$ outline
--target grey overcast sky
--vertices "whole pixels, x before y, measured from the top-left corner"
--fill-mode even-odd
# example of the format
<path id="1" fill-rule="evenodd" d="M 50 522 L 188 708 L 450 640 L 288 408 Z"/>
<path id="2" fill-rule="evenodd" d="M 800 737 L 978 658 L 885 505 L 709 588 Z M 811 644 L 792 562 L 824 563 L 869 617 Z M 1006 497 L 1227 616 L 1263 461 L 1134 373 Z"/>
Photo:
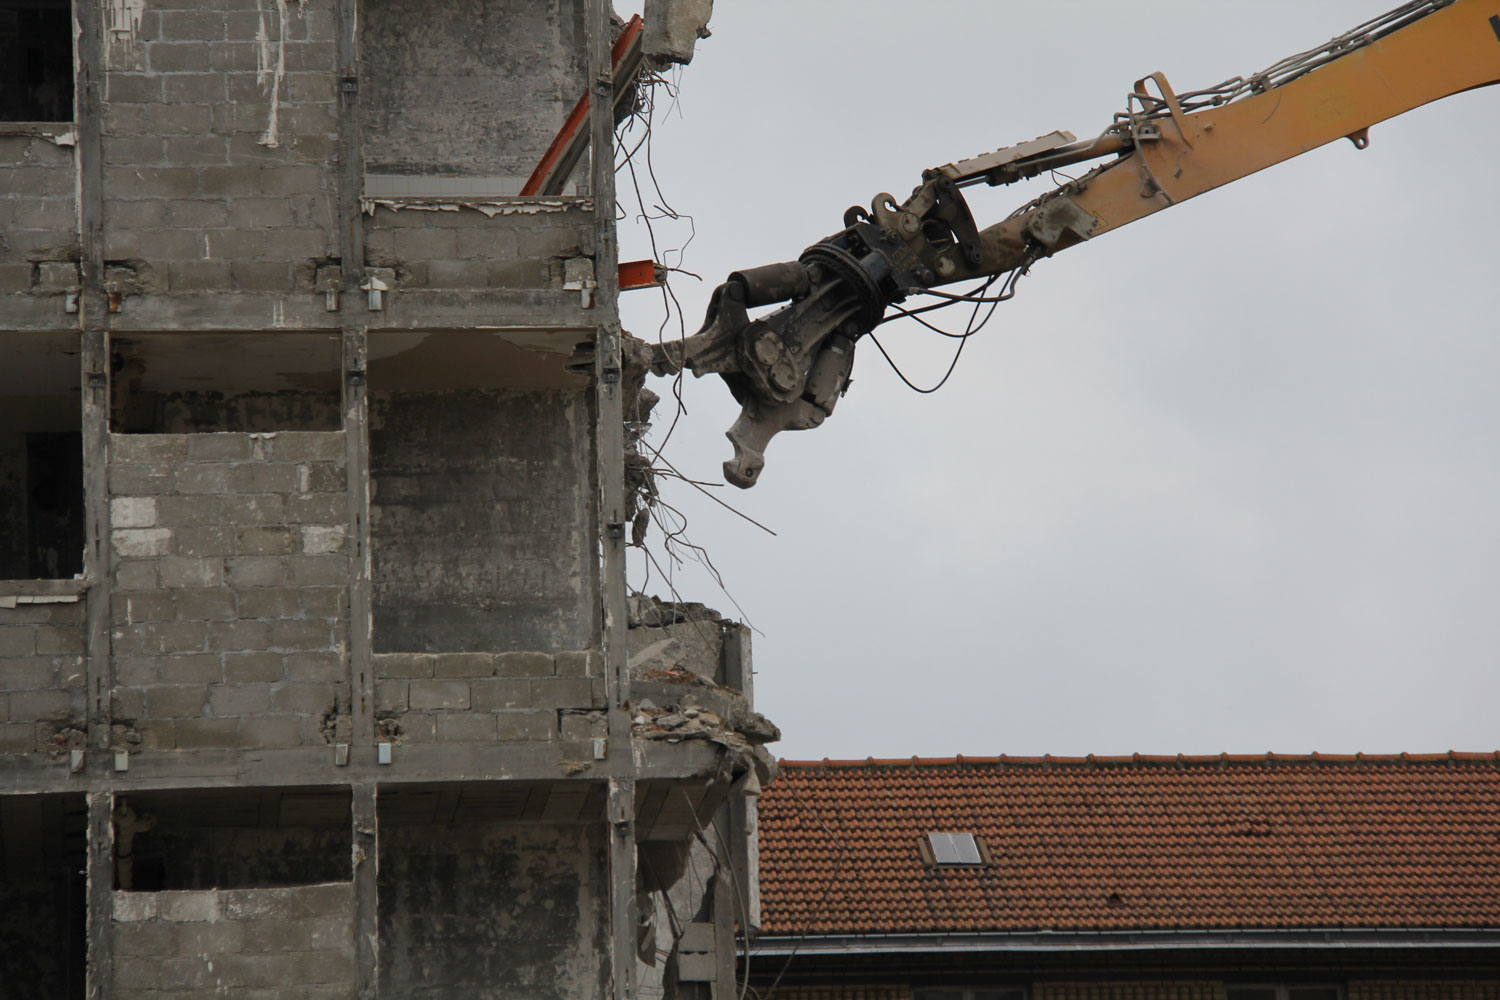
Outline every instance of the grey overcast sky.
<path id="1" fill-rule="evenodd" d="M 1363 153 L 1343 140 L 1039 263 L 963 356 L 943 391 L 921 397 L 903 387 L 869 343 L 860 344 L 852 389 L 824 428 L 777 437 L 757 488 L 714 492 L 778 533 L 773 539 L 677 483 L 663 483 L 753 627 L 758 707 L 785 731 L 776 753 L 792 759 L 1017 754 L 1494 750 L 1500 742 L 1500 325 L 1495 232 L 1500 231 L 1500 87 L 1447 99 L 1375 127 Z M 1394 5 L 1394 0 L 1210 1 L 718 0 L 710 37 L 680 75 L 680 102 L 656 113 L 652 158 L 663 193 L 697 231 L 678 263 L 705 279 L 672 278 L 694 331 L 714 285 L 733 269 L 786 260 L 840 227 L 844 208 L 888 190 L 903 198 L 926 168 L 1062 128 L 1086 137 L 1106 126 L 1135 79 L 1161 69 L 1178 90 L 1197 89 L 1319 44 Z M 685 381 L 686 409 L 665 453 L 684 473 L 717 482 L 736 408 L 717 377 Z M 948 366 L 952 343 L 908 325 L 887 324 L 880 337 L 913 381 L 930 384 Z M 627 330 L 655 340 L 662 298 L 635 291 L 621 304 Z M 740 616 L 710 579 L 688 567 L 674 573 L 680 594 Z M 982 227 L 1038 193 L 1003 187 L 970 200 Z M 643 229 L 622 223 L 622 258 L 650 256 Z M 657 224 L 661 247 L 681 246 L 687 223 Z M 660 427 L 672 416 L 670 384 L 654 379 Z M 632 549 L 632 582 L 642 583 L 644 560 Z M 644 588 L 668 596 L 659 573 Z M 635 212 L 624 173 L 620 199 Z"/>

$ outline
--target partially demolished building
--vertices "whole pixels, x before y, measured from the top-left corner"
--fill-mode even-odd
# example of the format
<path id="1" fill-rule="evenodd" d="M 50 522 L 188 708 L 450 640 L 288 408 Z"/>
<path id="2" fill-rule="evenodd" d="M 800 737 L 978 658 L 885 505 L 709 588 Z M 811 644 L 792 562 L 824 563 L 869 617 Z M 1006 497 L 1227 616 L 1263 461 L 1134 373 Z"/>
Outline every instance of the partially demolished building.
<path id="1" fill-rule="evenodd" d="M 617 22 L 604 0 L 72 0 L 0 0 L 0 630 L 0 976 L 6 997 L 460 997 L 730 996 L 734 924 L 752 924 L 753 875 L 743 816 L 773 730 L 749 708 L 749 639 L 742 627 L 678 606 L 626 600 L 626 421 L 642 422 L 618 319 L 612 156 L 587 156 L 545 196 L 519 193 L 581 94 L 577 149 L 612 150 Z M 645 58 L 685 58 L 710 3 L 648 2 Z"/>

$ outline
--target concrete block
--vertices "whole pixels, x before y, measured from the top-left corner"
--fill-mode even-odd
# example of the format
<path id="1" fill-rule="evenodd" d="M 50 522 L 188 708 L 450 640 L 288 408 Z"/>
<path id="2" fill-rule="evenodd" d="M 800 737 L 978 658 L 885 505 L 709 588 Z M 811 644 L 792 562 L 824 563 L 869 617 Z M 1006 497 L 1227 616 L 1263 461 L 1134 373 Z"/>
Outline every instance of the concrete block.
<path id="1" fill-rule="evenodd" d="M 286 555 L 296 551 L 300 544 L 290 528 L 278 526 L 249 526 L 239 528 L 236 533 L 236 543 L 237 553 L 242 556 Z M 258 468 L 255 466 L 241 466 L 240 468 Z"/>
<path id="2" fill-rule="evenodd" d="M 40 659 L 29 650 L 12 658 L 0 659 L 0 691 L 17 691 L 53 687 L 57 670 L 51 662 Z M 31 635 L 32 626 L 0 630 L 0 634 L 10 631 L 27 638 Z"/>
<path id="3" fill-rule="evenodd" d="M 176 747 L 183 749 L 238 749 L 238 721 L 232 718 L 184 718 L 173 721 L 173 737 Z"/>
<path id="4" fill-rule="evenodd" d="M 175 164 L 195 164 L 218 165 L 228 162 L 228 138 L 221 135 L 198 135 L 168 135 L 164 139 L 164 153 L 168 161 Z M 197 216 L 202 220 L 195 224 L 201 228 L 215 228 L 227 225 L 227 212 L 214 212 L 210 210 L 205 214 Z M 214 205 L 210 202 L 199 205 Z M 183 225 L 194 225 L 185 221 Z"/>
<path id="5" fill-rule="evenodd" d="M 341 462 L 345 459 L 346 440 L 344 432 L 283 432 L 277 433 L 269 439 L 271 459 L 278 462 L 328 461 Z"/>
<path id="6" fill-rule="evenodd" d="M 248 435 L 235 433 L 202 433 L 187 436 L 188 460 L 194 462 L 237 462 L 247 460 L 250 456 L 251 439 Z"/>
<path id="7" fill-rule="evenodd" d="M 527 710 L 533 707 L 529 680 L 513 678 L 487 678 L 471 681 L 472 710 L 483 712 Z"/>
<path id="8" fill-rule="evenodd" d="M 145 558 L 170 554 L 172 538 L 172 529 L 164 528 L 134 528 L 112 531 L 111 541 L 117 556 L 121 558 Z"/>
<path id="9" fill-rule="evenodd" d="M 121 955 L 113 962 L 112 996 L 120 997 L 124 1000 L 158 996 L 163 985 L 164 959 L 157 957 Z"/>
<path id="10" fill-rule="evenodd" d="M 412 653 L 377 653 L 372 656 L 373 665 L 378 678 L 430 678 L 434 676 L 435 663 L 434 654 Z"/>
<path id="11" fill-rule="evenodd" d="M 36 626 L 36 651 L 39 656 L 82 656 L 85 651 L 82 630 L 77 626 Z"/>
<path id="12" fill-rule="evenodd" d="M 176 593 L 176 616 L 181 620 L 204 621 L 227 621 L 236 617 L 235 596 L 231 590 L 219 588 L 198 590 L 181 590 Z"/>
<path id="13" fill-rule="evenodd" d="M 239 745 L 246 748 L 268 748 L 291 747 L 302 745 L 300 732 L 301 720 L 295 716 L 263 716 L 254 718 L 242 717 L 239 723 Z"/>
<path id="14" fill-rule="evenodd" d="M 208 690 L 208 705 L 210 715 L 221 718 L 254 716 L 263 714 L 269 710 L 271 701 L 270 684 L 237 684 L 233 685 L 209 685 Z"/>
<path id="15" fill-rule="evenodd" d="M 204 653 L 163 656 L 158 663 L 157 676 L 163 685 L 199 685 L 223 680 L 223 669 L 219 653 Z"/>
<path id="16" fill-rule="evenodd" d="M 137 726 L 142 741 L 141 750 L 170 750 L 178 748 L 176 730 L 176 722 L 172 720 L 147 720 L 143 719 L 138 721 Z"/>
<path id="17" fill-rule="evenodd" d="M 222 498 L 207 496 L 181 497 L 176 495 L 153 498 L 155 504 L 157 524 L 169 527 L 193 527 L 217 524 L 223 519 Z"/>
<path id="18" fill-rule="evenodd" d="M 297 466 L 297 491 L 301 493 L 333 493 L 345 490 L 347 486 L 347 475 L 343 463 L 328 463 L 308 463 Z"/>
<path id="19" fill-rule="evenodd" d="M 436 740 L 441 743 L 470 742 L 493 742 L 496 738 L 495 716 L 484 713 L 464 712 L 443 714 L 436 717 Z"/>
<path id="20" fill-rule="evenodd" d="M 39 721 L 48 721 L 67 722 L 71 716 L 71 697 L 67 690 L 32 690 L 30 691 L 14 691 L 9 694 L 9 714 L 11 719 L 22 722 Z"/>
<path id="21" fill-rule="evenodd" d="M 436 741 L 435 716 L 409 712 L 399 716 L 397 723 L 401 741 L 411 743 L 431 743 Z M 30 735 L 28 727 L 27 748 L 30 748 Z"/>
<path id="22" fill-rule="evenodd" d="M 309 554 L 326 554 L 342 552 L 347 529 L 342 525 L 305 525 L 300 528 L 302 552 Z"/>
<path id="23" fill-rule="evenodd" d="M 207 687 L 201 684 L 167 686 L 161 685 L 145 688 L 143 692 L 147 716 L 153 718 L 171 718 L 190 719 L 203 717 L 207 699 Z"/>
<path id="24" fill-rule="evenodd" d="M 158 893 L 158 918 L 165 921 L 182 922 L 202 921 L 206 922 L 219 920 L 221 916 L 218 893 L 212 890 L 204 891 L 165 891 Z"/>
<path id="25" fill-rule="evenodd" d="M 607 719 L 604 711 L 563 711 L 560 715 L 560 738 L 564 741 L 579 741 L 607 737 Z"/>
<path id="26" fill-rule="evenodd" d="M 551 653 L 520 651 L 495 654 L 495 675 L 503 677 L 551 677 L 554 672 L 554 661 Z"/>
<path id="27" fill-rule="evenodd" d="M 189 557 L 200 557 L 227 556 L 236 554 L 234 536 L 228 527 L 221 525 L 202 525 L 174 529 L 173 554 Z"/>
<path id="28" fill-rule="evenodd" d="M 112 906 L 113 920 L 120 923 L 129 923 L 156 920 L 158 913 L 158 903 L 161 893 L 153 892 L 137 892 L 117 891 L 112 894 Z"/>
<path id="29" fill-rule="evenodd" d="M 503 741 L 549 741 L 557 737 L 557 713 L 553 711 L 521 711 L 495 713 L 497 739 Z"/>
<path id="30" fill-rule="evenodd" d="M 413 680 L 409 690 L 409 699 L 411 707 L 415 710 L 465 710 L 470 707 L 471 697 L 469 684 L 462 681 L 444 680 Z"/>
<path id="31" fill-rule="evenodd" d="M 10 658 L 32 657 L 36 652 L 35 629 L 30 625 L 0 627 L 0 657 Z"/>
<path id="32" fill-rule="evenodd" d="M 226 523 L 242 525 L 255 524 L 273 524 L 282 523 L 285 515 L 284 500 L 282 496 L 273 494 L 250 496 L 240 495 L 224 497 L 222 516 Z"/>
<path id="33" fill-rule="evenodd" d="M 210 622 L 207 627 L 207 641 L 210 649 L 225 651 L 264 651 L 271 645 L 272 625 L 268 622 L 241 619 L 221 622 Z"/>
<path id="34" fill-rule="evenodd" d="M 591 650 L 557 652 L 554 657 L 556 675 L 560 677 L 591 677 L 599 674 L 597 653 Z"/>
<path id="35" fill-rule="evenodd" d="M 247 463 L 235 466 L 231 479 L 234 492 L 248 494 L 279 493 L 291 493 L 298 488 L 297 469 L 295 465 L 284 463 L 271 464 L 261 463 Z"/>
<path id="36" fill-rule="evenodd" d="M 273 587 L 283 586 L 291 582 L 287 570 L 285 558 L 271 556 L 238 556 L 224 560 L 226 575 L 229 585 L 237 590 L 248 588 Z"/>
<path id="37" fill-rule="evenodd" d="M 288 654 L 286 658 L 286 672 L 289 679 L 301 682 L 339 682 L 347 679 L 348 668 L 340 652 L 333 650 L 326 651 L 305 651 Z"/>
<path id="38" fill-rule="evenodd" d="M 37 264 L 36 292 L 59 293 L 77 289 L 81 282 L 79 268 L 74 261 L 42 261 Z M 17 216 L 16 224 L 25 228 L 55 228 L 68 224 L 70 220 L 28 220 Z M 63 203 L 66 214 L 71 214 L 71 208 Z"/>
<path id="39" fill-rule="evenodd" d="M 187 495 L 208 494 L 223 494 L 231 491 L 230 482 L 231 469 L 242 467 L 216 463 L 180 465 L 175 471 L 173 479 L 174 492 Z M 236 486 L 234 492 L 246 492 Z"/>
<path id="40" fill-rule="evenodd" d="M 172 588 L 215 587 L 224 584 L 225 560 L 212 558 L 171 557 L 158 560 L 158 576 L 163 587 Z"/>
<path id="41" fill-rule="evenodd" d="M 490 678 L 493 672 L 494 655 L 489 653 L 434 653 L 433 676 L 439 678 Z"/>
<path id="42" fill-rule="evenodd" d="M 426 261 L 441 260 L 454 260 L 458 259 L 456 234 L 450 229 L 431 228 L 423 224 L 394 227 L 394 245 L 397 256 L 405 259 Z M 406 215 L 414 216 L 413 222 L 422 221 L 419 217 L 427 213 L 403 213 L 402 222 L 407 222 Z"/>
<path id="43" fill-rule="evenodd" d="M 153 497 L 118 497 L 110 500 L 110 514 L 112 528 L 146 528 L 155 526 L 157 517 L 157 499 Z"/>
<path id="44" fill-rule="evenodd" d="M 141 691 L 136 689 L 115 688 L 111 692 L 111 713 L 113 718 L 134 721 L 145 717 L 144 700 Z"/>
<path id="45" fill-rule="evenodd" d="M 223 228 L 229 225 L 228 210 L 224 204 L 217 201 L 195 200 L 175 200 L 167 204 L 164 225 L 180 228 L 198 230 Z M 170 142 L 177 143 L 189 141 L 196 137 L 176 137 Z M 223 267 L 223 278 L 228 278 L 228 262 L 218 261 Z"/>
<path id="46" fill-rule="evenodd" d="M 158 680 L 159 660 L 153 657 L 122 655 L 117 649 L 112 659 L 116 682 L 121 685 L 131 687 L 154 684 Z"/>
<path id="47" fill-rule="evenodd" d="M 347 558 L 341 555 L 307 555 L 287 558 L 288 583 L 297 586 L 327 586 L 346 583 L 348 578 L 349 566 Z"/>
<path id="48" fill-rule="evenodd" d="M 271 637 L 270 646 L 280 649 L 297 650 L 319 650 L 328 649 L 331 644 L 331 630 L 326 622 L 319 620 L 283 620 L 271 623 Z"/>
<path id="49" fill-rule="evenodd" d="M 162 94 L 162 85 L 161 78 L 158 74 L 111 72 L 106 76 L 107 84 L 104 98 L 107 102 L 119 104 L 128 103 L 154 104 L 160 102 Z"/>
<path id="50" fill-rule="evenodd" d="M 208 47 L 198 42 L 151 42 L 145 45 L 147 68 L 153 73 L 174 73 L 178 72 L 205 73 L 213 68 Z"/>
<path id="51" fill-rule="evenodd" d="M 159 585 L 159 560 L 127 561 L 117 564 L 114 575 L 116 586 L 122 590 L 141 590 L 146 591 L 155 590 Z"/>
<path id="52" fill-rule="evenodd" d="M 278 686 L 273 686 L 271 693 L 271 707 L 274 712 L 308 716 L 319 716 L 332 710 L 335 702 L 333 686 L 329 684 L 284 683 Z"/>
<path id="53" fill-rule="evenodd" d="M 223 957 L 239 951 L 244 947 L 245 925 L 239 922 L 222 918 L 222 899 L 220 905 L 221 918 L 210 922 L 196 922 L 176 924 L 178 955 L 200 957 L 205 961 L 212 961 L 216 964 Z M 209 985 L 217 985 L 217 978 Z"/>
<path id="54" fill-rule="evenodd" d="M 293 286 L 292 268 L 290 262 L 233 260 L 231 264 L 231 280 L 235 288 L 241 291 L 287 291 Z M 232 223 L 238 215 L 237 208 L 246 199 L 237 199 L 229 205 Z"/>
<path id="55" fill-rule="evenodd" d="M 34 726 L 29 723 L 8 723 L 0 724 L 0 754 L 20 754 L 33 752 L 34 746 Z"/>
<path id="56" fill-rule="evenodd" d="M 334 493 L 303 495 L 293 495 L 286 498 L 285 505 L 285 520 L 290 523 L 305 524 L 323 523 L 328 524 L 344 522 L 348 519 L 348 499 L 343 491 Z"/>
<path id="57" fill-rule="evenodd" d="M 173 492 L 173 473 L 171 467 L 155 465 L 112 465 L 108 471 L 108 479 L 109 489 L 112 494 L 128 494 L 154 496 Z"/>
<path id="58" fill-rule="evenodd" d="M 530 680 L 532 703 L 537 708 L 550 707 L 567 708 L 590 707 L 592 702 L 590 681 L 586 678 L 570 677 L 566 678 L 539 678 Z"/>
<path id="59" fill-rule="evenodd" d="M 239 590 L 237 597 L 239 616 L 245 618 L 255 618 L 266 619 L 299 617 L 300 611 L 299 593 L 296 589 L 270 587 Z"/>
<path id="60" fill-rule="evenodd" d="M 264 169 L 261 181 L 261 193 L 269 195 L 296 195 L 322 188 L 325 177 L 325 168 L 317 165 L 283 165 Z M 292 127 L 288 130 L 294 132 L 307 131 L 318 131 Z M 328 77 L 328 83 L 333 83 L 332 79 Z M 331 179 L 331 169 L 327 175 Z"/>
<path id="61" fill-rule="evenodd" d="M 488 285 L 488 267 L 486 261 L 452 260 L 429 260 L 427 263 L 428 287 L 439 288 L 482 288 Z"/>
<path id="62" fill-rule="evenodd" d="M 231 290 L 229 262 L 218 260 L 190 260 L 188 261 L 171 261 L 168 265 L 168 287 L 175 292 L 198 291 L 221 292 Z"/>
<path id="63" fill-rule="evenodd" d="M 279 682 L 287 677 L 285 659 L 281 653 L 258 651 L 225 653 L 223 659 L 223 680 L 230 684 L 242 684 L 260 682 Z"/>
<path id="64" fill-rule="evenodd" d="M 27 292 L 31 287 L 33 265 L 27 261 L 19 263 L 0 263 L 0 292 Z"/>
<path id="65" fill-rule="evenodd" d="M 403 681 L 384 680 L 375 682 L 375 712 L 380 716 L 387 716 L 406 712 L 409 706 L 408 693 L 409 684 Z"/>

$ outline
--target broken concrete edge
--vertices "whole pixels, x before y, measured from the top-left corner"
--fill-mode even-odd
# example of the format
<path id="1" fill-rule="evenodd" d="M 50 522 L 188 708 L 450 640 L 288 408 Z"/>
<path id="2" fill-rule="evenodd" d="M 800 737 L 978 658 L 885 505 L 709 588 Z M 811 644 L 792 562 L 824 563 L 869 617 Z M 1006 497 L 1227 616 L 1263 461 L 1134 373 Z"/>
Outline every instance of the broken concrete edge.
<path id="1" fill-rule="evenodd" d="M 713 11 L 713 0 L 645 0 L 643 49 L 647 60 L 658 67 L 689 63 L 693 58 L 696 41 L 710 37 L 708 25 Z"/>
<path id="2" fill-rule="evenodd" d="M 395 211 L 406 210 L 433 212 L 456 212 L 467 209 L 477 211 L 491 218 L 502 215 L 536 215 L 580 210 L 590 212 L 594 209 L 593 199 L 588 197 L 531 198 L 527 197 L 474 199 L 370 198 L 361 198 L 361 209 L 364 214 L 372 216 L 382 207 Z"/>

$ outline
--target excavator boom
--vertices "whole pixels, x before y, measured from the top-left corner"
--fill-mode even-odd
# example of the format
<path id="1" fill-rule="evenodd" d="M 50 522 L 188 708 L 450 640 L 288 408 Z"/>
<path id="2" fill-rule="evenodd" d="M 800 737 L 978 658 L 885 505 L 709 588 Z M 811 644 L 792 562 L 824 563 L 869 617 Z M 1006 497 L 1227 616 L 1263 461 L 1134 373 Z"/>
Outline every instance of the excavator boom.
<path id="1" fill-rule="evenodd" d="M 1177 95 L 1161 72 L 1136 81 L 1126 108 L 1090 142 L 1061 131 L 923 172 L 922 184 L 903 203 L 882 192 L 867 210 L 857 206 L 845 212 L 844 229 L 806 249 L 797 260 L 736 272 L 713 293 L 703 328 L 691 337 L 657 346 L 652 370 L 720 374 L 741 406 L 741 415 L 727 434 L 736 452 L 724 468 L 727 481 L 744 488 L 757 482 L 769 440 L 780 431 L 820 426 L 846 388 L 857 341 L 882 321 L 888 307 L 943 285 L 1024 271 L 1040 259 L 1343 137 L 1364 150 L 1370 126 L 1446 96 L 1500 82 L 1500 0 L 1413 0 L 1313 50 L 1293 55 L 1248 78 L 1237 77 L 1205 90 Z M 1026 204 L 995 225 L 979 231 L 960 190 L 975 183 L 1007 184 L 1067 165 L 1104 160 L 1091 170 Z M 753 318 L 749 310 L 775 304 L 781 308 Z"/>

